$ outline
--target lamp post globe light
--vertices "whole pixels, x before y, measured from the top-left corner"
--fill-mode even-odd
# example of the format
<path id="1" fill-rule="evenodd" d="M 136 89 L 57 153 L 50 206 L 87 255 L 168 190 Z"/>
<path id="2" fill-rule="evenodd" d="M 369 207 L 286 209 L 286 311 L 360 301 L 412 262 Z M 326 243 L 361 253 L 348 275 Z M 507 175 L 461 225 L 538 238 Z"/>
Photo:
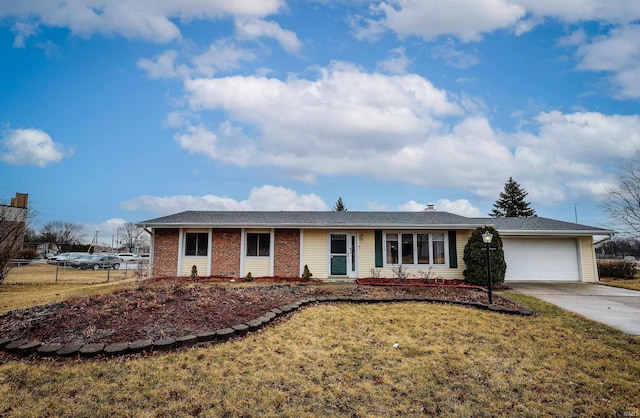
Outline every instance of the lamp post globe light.
<path id="1" fill-rule="evenodd" d="M 494 236 L 487 229 L 482 235 L 483 242 L 486 244 L 486 248 L 487 274 L 488 292 L 489 300 L 489 304 L 492 305 L 492 291 L 491 274 L 490 251 L 490 245 Z"/>

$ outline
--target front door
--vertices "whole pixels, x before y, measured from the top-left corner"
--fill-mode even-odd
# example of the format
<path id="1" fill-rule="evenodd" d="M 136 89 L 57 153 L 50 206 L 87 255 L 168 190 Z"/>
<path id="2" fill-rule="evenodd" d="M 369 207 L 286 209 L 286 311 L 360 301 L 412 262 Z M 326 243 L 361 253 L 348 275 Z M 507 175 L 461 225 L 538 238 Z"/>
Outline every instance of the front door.
<path id="1" fill-rule="evenodd" d="M 356 247 L 356 235 L 347 233 L 332 233 L 330 236 L 330 276 L 347 276 L 351 278 L 357 278 Z"/>

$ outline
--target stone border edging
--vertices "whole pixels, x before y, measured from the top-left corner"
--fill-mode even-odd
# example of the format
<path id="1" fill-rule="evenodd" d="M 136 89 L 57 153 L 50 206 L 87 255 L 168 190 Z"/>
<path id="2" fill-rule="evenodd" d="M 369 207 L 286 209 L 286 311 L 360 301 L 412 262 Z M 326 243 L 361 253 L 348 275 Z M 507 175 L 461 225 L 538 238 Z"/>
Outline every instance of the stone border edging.
<path id="1" fill-rule="evenodd" d="M 241 336 L 256 331 L 277 318 L 297 310 L 301 307 L 314 303 L 333 302 L 366 303 L 428 302 L 472 307 L 500 313 L 525 316 L 530 316 L 535 313 L 527 308 L 521 311 L 494 305 L 487 305 L 483 303 L 421 297 L 396 297 L 374 298 L 335 296 L 308 298 L 272 309 L 256 319 L 227 328 L 153 341 L 149 340 L 137 340 L 132 342 L 75 344 L 45 343 L 23 339 L 0 338 L 0 349 L 10 353 L 25 356 L 36 354 L 41 357 L 77 357 L 90 358 L 102 355 L 106 357 L 150 351 L 165 351 L 202 343 L 223 342 L 235 336 Z"/>

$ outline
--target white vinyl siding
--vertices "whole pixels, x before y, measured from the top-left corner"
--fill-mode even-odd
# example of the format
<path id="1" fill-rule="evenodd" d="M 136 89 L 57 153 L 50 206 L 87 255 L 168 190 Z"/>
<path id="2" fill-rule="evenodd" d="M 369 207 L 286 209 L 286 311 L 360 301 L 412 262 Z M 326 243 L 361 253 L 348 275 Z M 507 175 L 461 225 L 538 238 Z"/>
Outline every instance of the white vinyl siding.
<path id="1" fill-rule="evenodd" d="M 271 276 L 270 261 L 270 257 L 246 257 L 244 260 L 244 275 L 251 273 L 253 277 L 262 277 Z"/>
<path id="2" fill-rule="evenodd" d="M 208 276 L 208 262 L 210 260 L 206 257 L 198 256 L 184 256 L 182 262 L 182 267 L 181 276 L 191 276 L 191 270 L 193 265 L 195 265 L 197 269 L 197 276 Z"/>
<path id="3" fill-rule="evenodd" d="M 576 238 L 519 238 L 502 236 L 503 246 L 507 267 L 505 280 L 514 281 L 580 281 L 581 276 L 578 249 L 578 243 Z"/>
<path id="4" fill-rule="evenodd" d="M 179 257 L 178 264 L 178 276 L 190 276 L 193 264 L 197 267 L 197 276 L 207 276 L 211 274 L 210 265 L 211 243 L 211 230 L 195 229 L 184 229 L 180 231 Z M 197 240 L 196 253 L 207 255 L 186 255 L 188 246 L 187 243 L 187 236 L 192 238 L 197 235 L 201 237 Z"/>
<path id="5" fill-rule="evenodd" d="M 303 257 L 302 268 L 306 264 L 313 275 L 313 278 L 317 278 L 320 279 L 329 277 L 328 272 L 328 240 L 327 238 L 329 231 L 325 230 L 304 230 Z"/>
<path id="6" fill-rule="evenodd" d="M 358 258 L 358 277 L 362 278 L 371 276 L 371 270 L 375 268 L 375 236 L 374 231 L 369 230 L 365 231 L 357 232 Z"/>
<path id="7" fill-rule="evenodd" d="M 593 244 L 593 237 L 589 236 L 579 237 L 580 251 L 580 257 L 582 276 L 582 281 L 591 283 L 595 283 L 599 281 L 595 252 Z"/>

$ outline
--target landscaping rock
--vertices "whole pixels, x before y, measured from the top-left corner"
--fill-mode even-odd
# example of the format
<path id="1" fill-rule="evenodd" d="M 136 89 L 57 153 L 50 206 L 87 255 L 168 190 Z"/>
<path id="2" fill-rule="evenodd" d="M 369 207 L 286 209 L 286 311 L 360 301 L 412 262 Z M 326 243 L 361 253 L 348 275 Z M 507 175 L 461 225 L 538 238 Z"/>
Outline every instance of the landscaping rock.
<path id="1" fill-rule="evenodd" d="M 37 349 L 37 354 L 40 356 L 44 357 L 56 355 L 57 351 L 58 351 L 64 346 L 61 344 L 45 344 L 43 345 Z"/>
<path id="2" fill-rule="evenodd" d="M 273 308 L 275 309 L 271 309 L 270 312 L 272 312 L 277 315 L 279 315 L 283 314 L 282 310 L 281 310 L 278 308 Z"/>
<path id="3" fill-rule="evenodd" d="M 207 342 L 214 341 L 217 339 L 217 335 L 216 331 L 206 331 L 208 332 L 204 332 L 197 334 L 197 341 L 200 342 Z"/>
<path id="4" fill-rule="evenodd" d="M 248 332 L 249 328 L 249 326 L 245 324 L 240 324 L 230 327 L 233 329 L 234 329 L 237 334 L 242 335 L 246 334 Z"/>
<path id="5" fill-rule="evenodd" d="M 7 345 L 12 342 L 12 339 L 8 338 L 3 338 L 1 339 L 0 340 L 0 348 L 4 349 L 6 346 Z"/>
<path id="6" fill-rule="evenodd" d="M 29 355 L 35 353 L 40 346 L 42 346 L 42 342 L 29 342 L 20 346 L 16 348 L 16 353 L 20 355 Z"/>
<path id="7" fill-rule="evenodd" d="M 261 320 L 256 320 L 258 319 L 254 320 L 248 321 L 246 325 L 248 325 L 250 331 L 253 331 L 261 327 L 262 327 L 263 323 Z"/>
<path id="8" fill-rule="evenodd" d="M 160 351 L 164 351 L 169 350 L 175 348 L 176 344 L 176 343 L 175 339 L 171 338 L 167 338 L 169 339 L 164 339 L 156 341 L 153 344 L 153 349 Z"/>
<path id="9" fill-rule="evenodd" d="M 29 341 L 25 339 L 19 339 L 11 341 L 9 344 L 7 344 L 4 349 L 10 352 L 16 352 L 18 348 L 22 345 L 27 344 Z"/>
<path id="10" fill-rule="evenodd" d="M 176 340 L 176 345 L 180 347 L 183 347 L 193 345 L 197 343 L 197 336 L 195 335 L 187 335 L 185 336 L 178 337 L 174 340 Z"/>
<path id="11" fill-rule="evenodd" d="M 97 355 L 102 353 L 105 347 L 105 343 L 96 343 L 92 344 L 87 344 L 80 348 L 79 352 L 80 356 L 85 357 L 92 357 L 97 356 Z"/>
<path id="12" fill-rule="evenodd" d="M 69 344 L 65 345 L 56 352 L 57 355 L 64 357 L 68 357 L 73 356 L 79 353 L 79 351 L 82 347 L 82 345 L 80 344 Z"/>
<path id="13" fill-rule="evenodd" d="M 145 340 L 137 340 L 129 344 L 129 351 L 133 353 L 137 353 L 145 351 L 151 351 L 153 348 L 153 343 L 152 341 L 148 339 L 143 339 Z"/>
<path id="14" fill-rule="evenodd" d="M 217 337 L 222 340 L 230 338 L 234 335 L 236 331 L 232 328 L 225 328 L 223 329 L 217 330 L 216 333 Z"/>
<path id="15" fill-rule="evenodd" d="M 270 320 L 275 319 L 277 315 L 273 312 L 267 312 L 262 316 L 268 318 Z"/>
<path id="16" fill-rule="evenodd" d="M 129 343 L 127 342 L 123 342 L 125 343 L 114 343 L 107 345 L 104 349 L 105 354 L 108 355 L 118 355 L 123 354 L 128 351 Z"/>

